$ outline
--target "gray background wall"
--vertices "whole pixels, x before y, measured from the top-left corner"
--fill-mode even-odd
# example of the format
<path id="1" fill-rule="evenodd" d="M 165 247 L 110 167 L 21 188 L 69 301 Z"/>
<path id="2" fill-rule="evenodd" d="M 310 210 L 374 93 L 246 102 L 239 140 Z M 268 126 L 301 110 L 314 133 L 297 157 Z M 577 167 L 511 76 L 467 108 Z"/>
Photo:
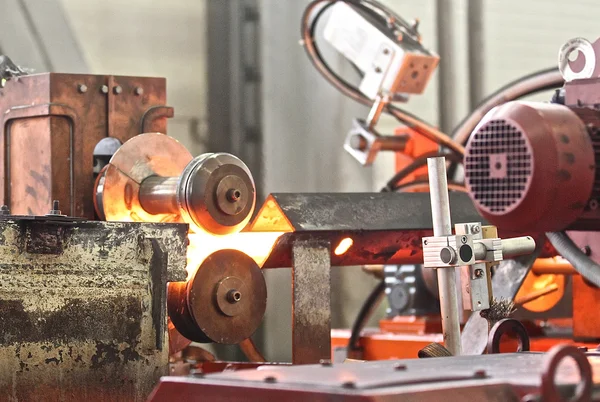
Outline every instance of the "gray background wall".
<path id="1" fill-rule="evenodd" d="M 298 42 L 300 17 L 307 0 L 127 0 L 0 0 L 0 52 L 10 55 L 19 63 L 40 71 L 83 72 L 168 77 L 168 103 L 175 107 L 176 117 L 169 122 L 169 133 L 179 139 L 194 153 L 209 151 L 233 151 L 252 161 L 253 170 L 259 174 L 262 193 L 289 191 L 367 191 L 377 189 L 393 171 L 393 156 L 383 154 L 372 168 L 361 168 L 341 149 L 343 139 L 353 117 L 366 115 L 366 110 L 339 95 L 313 69 Z M 447 56 L 445 63 L 448 78 L 440 88 L 439 73 L 434 77 L 425 94 L 412 98 L 406 108 L 434 124 L 453 125 L 469 111 L 469 78 L 474 77 L 483 80 L 483 93 L 489 93 L 503 84 L 524 74 L 556 64 L 558 48 L 568 39 L 579 35 L 594 41 L 599 35 L 600 2 L 596 0 L 503 0 L 385 0 L 386 4 L 408 19 L 419 17 L 424 44 Z M 264 350 L 269 359 L 286 360 L 290 358 L 290 317 L 289 271 L 268 271 L 269 301 L 264 331 Z M 365 296 L 375 283 L 356 267 L 334 269 L 332 301 L 336 327 L 347 327 Z M 469 74 L 467 69 L 468 7 L 476 2 L 482 4 L 482 66 Z M 245 85 L 244 63 L 253 65 L 260 79 Z M 332 63 L 343 71 L 349 70 L 341 57 L 330 53 Z M 385 118 L 381 123 L 381 131 L 393 130 L 397 122 Z M 240 22 L 250 11 L 259 17 L 254 23 Z M 440 104 L 445 102 L 452 106 L 440 120 Z M 445 41 L 438 41 L 439 22 L 443 23 Z M 250 141 L 246 125 L 252 126 L 254 138 Z"/>

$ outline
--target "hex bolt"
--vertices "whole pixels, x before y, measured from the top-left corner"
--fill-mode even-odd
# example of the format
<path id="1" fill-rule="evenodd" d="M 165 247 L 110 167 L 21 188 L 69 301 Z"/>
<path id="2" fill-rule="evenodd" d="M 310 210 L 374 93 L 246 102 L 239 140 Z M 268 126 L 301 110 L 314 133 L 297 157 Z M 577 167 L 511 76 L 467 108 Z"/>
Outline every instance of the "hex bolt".
<path id="1" fill-rule="evenodd" d="M 474 273 L 476 278 L 481 278 L 484 274 L 483 270 L 481 269 L 476 269 Z"/>
<path id="2" fill-rule="evenodd" d="M 142 87 L 136 87 L 134 92 L 135 94 L 135 95 L 139 96 L 143 95 L 144 91 Z"/>
<path id="3" fill-rule="evenodd" d="M 106 94 L 108 93 L 109 89 L 107 85 L 102 85 L 101 88 L 101 93 Z"/>
<path id="4" fill-rule="evenodd" d="M 480 232 L 481 229 L 479 225 L 472 225 L 471 227 L 471 231 L 476 234 Z"/>
<path id="5" fill-rule="evenodd" d="M 58 200 L 54 200 L 52 204 L 52 208 L 49 213 L 48 215 L 61 215 L 61 212 L 59 208 L 59 202 Z"/>
<path id="6" fill-rule="evenodd" d="M 407 365 L 398 363 L 393 366 L 393 367 L 395 371 L 403 371 L 407 369 Z"/>
<path id="7" fill-rule="evenodd" d="M 353 381 L 347 381 L 343 383 L 340 385 L 344 388 L 354 388 L 356 387 L 356 383 Z"/>
<path id="8" fill-rule="evenodd" d="M 79 93 L 83 93 L 87 92 L 88 89 L 86 85 L 84 84 L 80 84 L 79 83 L 78 88 Z"/>
<path id="9" fill-rule="evenodd" d="M 10 211 L 8 206 L 6 205 L 2 205 L 0 208 L 0 215 L 10 215 Z"/>
<path id="10" fill-rule="evenodd" d="M 474 372 L 473 375 L 476 378 L 486 378 L 487 376 L 487 374 L 485 370 L 478 370 Z"/>
<path id="11" fill-rule="evenodd" d="M 272 376 L 268 376 L 264 378 L 264 382 L 269 383 L 273 383 L 277 382 L 277 381 L 276 377 Z"/>

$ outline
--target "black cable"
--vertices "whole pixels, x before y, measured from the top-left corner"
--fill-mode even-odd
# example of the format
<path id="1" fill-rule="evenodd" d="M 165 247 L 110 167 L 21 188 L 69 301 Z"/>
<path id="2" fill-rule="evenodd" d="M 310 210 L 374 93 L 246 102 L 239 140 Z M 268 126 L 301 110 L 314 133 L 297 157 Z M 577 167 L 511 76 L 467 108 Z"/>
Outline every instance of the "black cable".
<path id="1" fill-rule="evenodd" d="M 351 334 L 348 345 L 348 351 L 357 351 L 361 349 L 359 341 L 361 331 L 372 314 L 379 304 L 385 293 L 386 286 L 385 285 L 385 279 L 382 279 L 378 284 L 371 292 L 363 304 L 355 320 L 351 330 Z"/>
<path id="2" fill-rule="evenodd" d="M 452 162 L 460 163 L 462 161 L 462 157 L 453 154 L 433 152 L 429 152 L 418 157 L 410 164 L 405 167 L 394 175 L 380 191 L 383 192 L 391 192 L 396 190 L 399 182 L 417 169 L 427 164 L 427 159 L 433 157 L 445 157 Z"/>

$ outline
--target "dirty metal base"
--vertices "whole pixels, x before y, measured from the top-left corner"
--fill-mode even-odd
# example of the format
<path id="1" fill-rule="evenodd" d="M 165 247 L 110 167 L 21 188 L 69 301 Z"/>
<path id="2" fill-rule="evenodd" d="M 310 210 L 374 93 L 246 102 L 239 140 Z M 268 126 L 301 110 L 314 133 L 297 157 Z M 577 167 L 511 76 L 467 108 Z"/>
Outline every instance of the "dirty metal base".
<path id="1" fill-rule="evenodd" d="M 165 374 L 168 366 L 168 344 L 166 310 L 166 282 L 185 279 L 187 225 L 144 223 L 127 223 L 84 221 L 66 217 L 25 217 L 3 216 L 0 222 L 0 362 L 0 399 L 20 401 L 31 400 L 58 401 L 91 400 L 95 401 L 144 400 L 160 376 Z"/>

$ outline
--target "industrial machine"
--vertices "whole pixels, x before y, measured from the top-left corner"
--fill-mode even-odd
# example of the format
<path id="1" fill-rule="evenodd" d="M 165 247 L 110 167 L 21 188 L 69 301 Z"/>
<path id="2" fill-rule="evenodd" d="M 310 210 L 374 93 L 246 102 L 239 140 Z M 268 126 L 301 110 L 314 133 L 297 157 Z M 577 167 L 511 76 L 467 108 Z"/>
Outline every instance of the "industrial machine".
<path id="1" fill-rule="evenodd" d="M 166 132 L 166 119 L 174 114 L 166 104 L 165 79 L 95 75 L 31 74 L 5 57 L 0 58 L 0 199 L 0 356 L 0 399 L 16 401 L 314 400 L 500 400 L 525 401 L 600 400 L 599 366 L 600 324 L 591 318 L 600 303 L 598 155 L 600 43 L 577 38 L 560 49 L 559 68 L 528 76 L 492 95 L 449 136 L 396 106 L 424 90 L 440 59 L 422 45 L 417 22 L 410 23 L 374 0 L 316 0 L 308 5 L 302 24 L 302 43 L 316 68 L 343 93 L 372 108 L 367 118 L 353 121 L 343 148 L 364 165 L 372 164 L 381 150 L 397 153 L 397 171 L 380 193 L 273 193 L 257 207 L 255 182 L 245 163 L 233 155 L 217 152 L 194 156 Z M 292 362 L 269 362 L 251 339 L 266 311 L 267 290 L 263 269 L 292 269 Z M 331 267 L 358 265 L 381 279 L 349 330 L 331 330 Z M 315 36 L 317 21 L 329 11 L 324 38 L 356 67 L 362 78 L 356 87 L 334 73 L 321 55 Z M 220 361 L 201 347 L 205 343 L 239 345 L 247 362 Z M 394 135 L 381 135 L 376 128 L 381 113 L 389 113 L 404 124 Z M 376 330 L 363 328 L 374 307 L 385 298 L 390 307 Z M 519 97 L 548 88 L 558 88 L 550 103 L 521 102 Z"/>

